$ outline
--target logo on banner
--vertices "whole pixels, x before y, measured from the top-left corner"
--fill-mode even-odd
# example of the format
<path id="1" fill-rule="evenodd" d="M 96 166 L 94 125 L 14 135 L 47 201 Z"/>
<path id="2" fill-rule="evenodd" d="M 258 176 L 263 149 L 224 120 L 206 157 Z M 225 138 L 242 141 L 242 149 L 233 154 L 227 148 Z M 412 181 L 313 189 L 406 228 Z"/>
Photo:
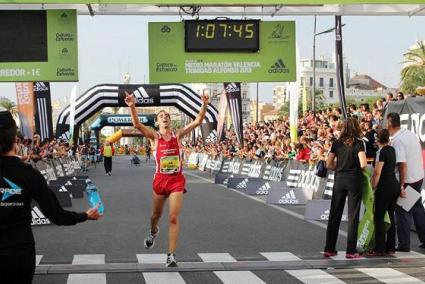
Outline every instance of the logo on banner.
<path id="1" fill-rule="evenodd" d="M 144 91 L 146 90 L 140 90 L 140 89 L 133 92 L 133 93 L 136 98 L 138 104 L 154 104 L 154 98 L 152 98 Z"/>
<path id="2" fill-rule="evenodd" d="M 298 204 L 299 202 L 297 198 L 296 197 L 295 193 L 293 189 L 290 190 L 290 191 L 283 196 L 282 196 L 278 202 L 280 204 Z"/>
<path id="3" fill-rule="evenodd" d="M 289 73 L 289 69 L 286 66 L 282 59 L 278 59 L 270 68 L 268 71 L 268 73 Z"/>
<path id="4" fill-rule="evenodd" d="M 75 35 L 71 33 L 56 33 L 56 40 L 57 42 L 64 41 L 74 41 L 75 39 Z"/>
<path id="5" fill-rule="evenodd" d="M 171 28 L 167 25 L 165 25 L 161 28 L 161 32 L 163 33 L 167 33 L 171 32 Z"/>
<path id="6" fill-rule="evenodd" d="M 212 143 L 216 141 L 217 141 L 217 135 L 216 130 L 213 130 L 213 132 L 212 130 L 206 138 L 206 142 L 208 143 Z"/>
<path id="7" fill-rule="evenodd" d="M 39 209 L 37 206 L 34 206 L 31 211 L 32 219 L 31 225 L 45 225 L 50 224 L 50 220 L 47 218 L 45 216 Z"/>
<path id="8" fill-rule="evenodd" d="M 247 185 L 248 179 L 246 178 L 240 182 L 236 187 L 238 189 L 246 189 L 247 187 Z"/>
<path id="9" fill-rule="evenodd" d="M 44 82 L 36 82 L 33 87 L 35 92 L 49 91 L 49 89 Z"/>
<path id="10" fill-rule="evenodd" d="M 268 42 L 281 42 L 288 41 L 286 40 L 290 37 L 284 35 L 284 25 L 282 24 L 279 24 L 275 25 L 271 34 L 268 38 L 271 40 Z"/>
<path id="11" fill-rule="evenodd" d="M 259 195 L 267 195 L 269 193 L 269 189 L 271 188 L 269 183 L 267 181 L 265 184 L 258 189 L 256 190 L 256 194 Z"/>
<path id="12" fill-rule="evenodd" d="M 330 210 L 328 209 L 324 211 L 322 215 L 321 213 L 320 220 L 329 220 Z M 342 217 L 341 221 L 342 219 L 342 221 L 346 221 L 348 220 L 348 216 L 345 214 L 343 214 Z"/>
<path id="13" fill-rule="evenodd" d="M 178 70 L 178 65 L 173 63 L 159 63 L 159 61 L 156 65 L 156 72 L 177 72 Z"/>
<path id="14" fill-rule="evenodd" d="M 314 170 L 311 169 L 307 170 L 301 170 L 291 169 L 287 178 L 287 182 L 286 183 L 289 187 L 293 187 L 307 189 L 312 189 L 315 191 L 317 191 L 319 187 L 320 183 L 319 178 L 315 175 Z"/>
<path id="15" fill-rule="evenodd" d="M 270 171 L 268 179 L 272 181 L 281 181 L 283 172 L 283 168 L 279 167 L 276 167 L 274 166 L 270 168 Z"/>
<path id="16" fill-rule="evenodd" d="M 236 92 L 240 92 L 240 88 L 235 84 L 233 83 L 231 83 L 227 85 L 225 89 L 226 92 L 229 93 Z"/>

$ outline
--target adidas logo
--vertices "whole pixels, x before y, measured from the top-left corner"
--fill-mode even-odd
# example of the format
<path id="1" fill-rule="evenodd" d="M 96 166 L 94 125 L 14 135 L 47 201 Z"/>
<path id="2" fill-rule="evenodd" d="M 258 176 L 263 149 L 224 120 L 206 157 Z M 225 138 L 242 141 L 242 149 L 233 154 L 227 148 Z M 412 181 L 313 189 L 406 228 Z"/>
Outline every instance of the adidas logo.
<path id="1" fill-rule="evenodd" d="M 294 190 L 289 190 L 291 191 L 287 193 L 283 196 L 282 196 L 278 202 L 280 204 L 298 204 L 299 202 L 295 195 L 295 194 Z"/>
<path id="2" fill-rule="evenodd" d="M 284 63 L 282 59 L 278 59 L 270 68 L 268 71 L 268 73 L 288 73 L 289 71 L 289 70 Z"/>
<path id="3" fill-rule="evenodd" d="M 59 192 L 68 192 L 66 188 L 63 186 L 59 189 Z"/>
<path id="4" fill-rule="evenodd" d="M 329 218 L 330 210 L 328 209 L 329 210 L 325 210 L 325 212 L 320 216 L 320 220 L 328 220 Z"/>
<path id="5" fill-rule="evenodd" d="M 240 92 L 240 88 L 235 84 L 233 83 L 231 83 L 227 85 L 225 91 L 228 93 L 236 92 Z"/>
<path id="6" fill-rule="evenodd" d="M 39 92 L 42 91 L 49 91 L 49 89 L 44 82 L 36 82 L 33 88 L 35 89 L 33 90 Z"/>
<path id="7" fill-rule="evenodd" d="M 270 186 L 268 182 L 265 183 L 265 184 L 258 189 L 257 188 L 256 194 L 259 195 L 267 195 L 269 192 Z"/>
<path id="8" fill-rule="evenodd" d="M 136 98 L 136 99 L 139 104 L 152 104 L 154 103 L 154 99 L 149 96 L 143 87 L 142 87 L 133 92 L 133 93 Z"/>
<path id="9" fill-rule="evenodd" d="M 238 189 L 246 189 L 247 187 L 248 178 L 247 180 L 246 178 L 235 187 Z"/>
<path id="10" fill-rule="evenodd" d="M 210 132 L 206 139 L 207 144 L 208 143 L 211 143 L 217 141 L 217 135 L 216 130 L 212 130 L 214 131 Z"/>
<path id="11" fill-rule="evenodd" d="M 41 212 L 37 206 L 34 206 L 31 211 L 32 219 L 31 225 L 45 225 L 50 224 L 50 220 L 46 218 L 44 214 Z"/>

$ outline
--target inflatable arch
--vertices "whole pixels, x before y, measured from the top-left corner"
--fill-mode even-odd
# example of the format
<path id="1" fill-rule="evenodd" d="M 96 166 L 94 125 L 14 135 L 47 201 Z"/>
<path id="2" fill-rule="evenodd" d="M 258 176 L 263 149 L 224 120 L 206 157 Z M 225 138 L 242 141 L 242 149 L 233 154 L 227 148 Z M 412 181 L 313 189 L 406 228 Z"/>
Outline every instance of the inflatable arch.
<path id="1" fill-rule="evenodd" d="M 193 90 L 186 86 L 181 84 L 149 84 L 145 85 L 123 84 L 104 84 L 94 86 L 82 94 L 76 101 L 74 124 L 75 122 L 74 133 L 79 134 L 78 130 L 82 123 L 104 107 L 126 107 L 124 100 L 125 96 L 125 91 L 133 92 L 137 99 L 136 107 L 163 106 L 174 106 L 193 119 L 196 117 L 202 105 L 201 98 Z M 217 110 L 214 106 L 209 105 L 206 116 L 201 126 L 204 142 L 208 142 L 217 138 L 215 132 L 218 114 Z M 67 106 L 61 113 L 58 118 L 56 129 L 56 137 L 68 139 L 71 107 Z M 74 140 L 76 140 L 76 135 L 74 135 Z"/>

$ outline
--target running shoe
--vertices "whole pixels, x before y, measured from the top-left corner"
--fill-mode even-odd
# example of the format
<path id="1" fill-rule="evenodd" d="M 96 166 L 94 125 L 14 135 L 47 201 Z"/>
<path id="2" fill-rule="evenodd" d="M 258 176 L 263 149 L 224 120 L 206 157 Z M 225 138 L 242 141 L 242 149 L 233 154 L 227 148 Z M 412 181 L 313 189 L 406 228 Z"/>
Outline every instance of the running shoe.
<path id="1" fill-rule="evenodd" d="M 323 254 L 323 257 L 328 258 L 334 256 L 338 255 L 337 254 L 337 251 L 333 252 L 329 252 L 325 251 L 321 254 Z"/>
<path id="2" fill-rule="evenodd" d="M 346 259 L 358 259 L 362 257 L 359 253 L 346 253 Z"/>
<path id="3" fill-rule="evenodd" d="M 169 267 L 178 267 L 177 262 L 175 258 L 175 254 L 173 253 L 168 253 L 167 255 L 166 266 Z"/>
<path id="4" fill-rule="evenodd" d="M 157 225 L 157 231 L 156 233 L 152 233 L 150 228 L 148 234 L 144 240 L 144 247 L 147 249 L 152 249 L 154 247 L 155 243 L 155 239 L 159 233 L 159 228 Z"/>
<path id="5" fill-rule="evenodd" d="M 369 251 L 367 252 L 363 255 L 370 257 L 382 257 L 387 255 L 383 252 Z"/>

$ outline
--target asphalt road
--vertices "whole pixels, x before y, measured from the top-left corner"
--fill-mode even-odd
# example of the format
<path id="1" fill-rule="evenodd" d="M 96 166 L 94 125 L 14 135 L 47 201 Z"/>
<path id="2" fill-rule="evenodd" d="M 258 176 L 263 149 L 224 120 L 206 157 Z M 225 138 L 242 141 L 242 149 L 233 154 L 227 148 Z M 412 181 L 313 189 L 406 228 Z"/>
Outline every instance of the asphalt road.
<path id="1" fill-rule="evenodd" d="M 177 255 L 179 262 L 205 262 L 205 257 L 220 253 L 216 262 L 229 261 L 242 262 L 249 261 L 266 261 L 271 259 L 261 253 L 272 252 L 283 252 L 296 259 L 303 260 L 302 267 L 308 260 L 320 260 L 325 240 L 325 228 L 299 218 L 304 214 L 304 206 L 291 207 L 283 206 L 284 210 L 290 210 L 294 215 L 213 183 L 211 175 L 194 170 L 186 170 L 187 187 L 181 219 L 181 234 Z M 76 264 L 79 255 L 99 255 L 101 260 L 98 264 L 119 263 L 123 264 L 140 263 L 137 255 L 148 254 L 156 255 L 167 253 L 167 209 L 160 223 L 160 233 L 154 249 L 147 251 L 143 248 L 143 239 L 148 229 L 151 206 L 151 186 L 154 169 L 154 163 L 143 164 L 139 167 L 130 167 L 129 157 L 114 157 L 112 176 L 105 176 L 101 165 L 87 173 L 98 187 L 105 206 L 105 215 L 100 221 L 90 221 L 70 227 L 60 227 L 55 225 L 34 227 L 37 254 L 40 258 L 40 265 Z M 159 281 L 149 282 L 145 274 L 129 272 L 115 273 L 106 270 L 101 282 L 85 281 L 70 282 L 68 273 L 58 273 L 54 275 L 44 275 L 38 271 L 34 283 L 160 283 Z M 288 267 L 284 270 L 273 270 L 254 268 L 252 274 L 267 283 L 315 283 L 302 281 L 290 273 Z M 168 281 L 167 283 L 223 283 L 224 276 L 212 270 L 208 271 L 190 271 L 180 272 L 171 279 L 182 277 L 183 282 Z M 354 273 L 350 270 L 345 273 L 326 270 L 326 275 L 338 274 L 337 278 L 344 282 L 353 282 L 347 275 L 361 275 L 357 279 L 362 279 L 363 283 L 378 283 L 376 279 L 358 270 Z M 85 211 L 88 206 L 85 199 L 73 199 L 72 211 Z M 337 249 L 344 252 L 346 238 L 340 235 Z M 417 246 L 416 236 L 412 234 L 412 250 Z M 347 262 L 347 269 L 353 269 L 351 262 Z M 320 271 L 320 266 L 309 266 Z M 326 283 L 326 277 L 319 281 Z M 161 258 L 161 266 L 166 259 Z M 386 265 L 379 263 L 380 268 Z M 340 270 L 345 265 L 339 265 Z M 416 275 L 421 279 L 422 275 Z"/>

